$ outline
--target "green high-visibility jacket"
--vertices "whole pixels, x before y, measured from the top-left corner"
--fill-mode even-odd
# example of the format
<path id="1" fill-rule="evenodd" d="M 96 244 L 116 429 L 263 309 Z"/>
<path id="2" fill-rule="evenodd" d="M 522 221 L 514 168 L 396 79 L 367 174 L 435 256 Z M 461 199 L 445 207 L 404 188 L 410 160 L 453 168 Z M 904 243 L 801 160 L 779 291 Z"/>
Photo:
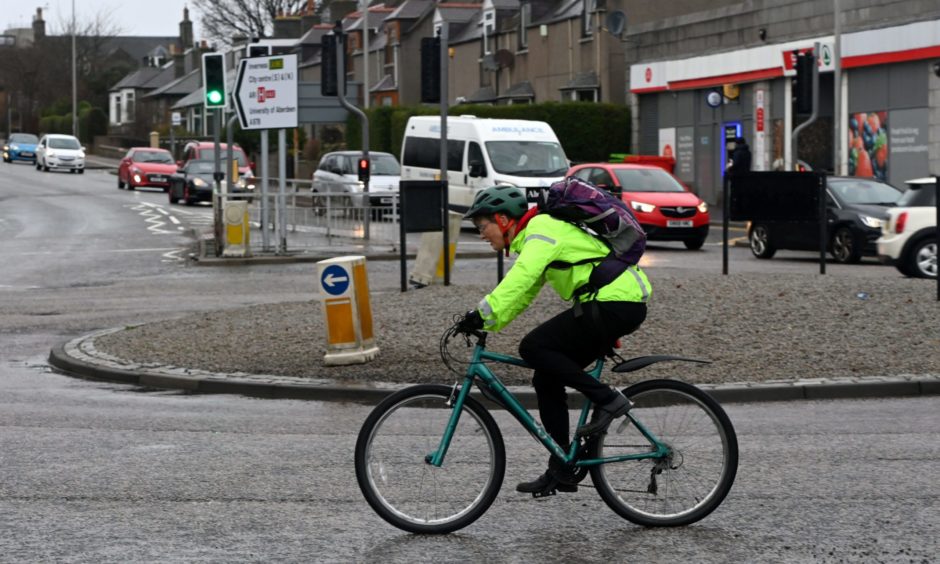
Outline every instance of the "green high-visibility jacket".
<path id="1" fill-rule="evenodd" d="M 594 263 L 573 266 L 569 268 L 548 268 L 549 264 L 558 261 L 572 264 L 585 259 L 596 258 L 598 263 L 609 253 L 609 249 L 602 241 L 571 223 L 551 217 L 547 213 L 534 216 L 514 238 L 510 245 L 510 251 L 519 255 L 515 263 L 504 278 L 492 292 L 483 298 L 478 307 L 486 331 L 498 331 L 504 328 L 532 302 L 546 281 L 565 301 L 571 301 L 576 289 L 588 282 Z M 647 302 L 652 294 L 652 288 L 644 271 L 638 265 L 630 267 L 614 281 L 601 288 L 593 299 L 603 301 Z M 581 302 L 592 298 L 581 296 Z"/>

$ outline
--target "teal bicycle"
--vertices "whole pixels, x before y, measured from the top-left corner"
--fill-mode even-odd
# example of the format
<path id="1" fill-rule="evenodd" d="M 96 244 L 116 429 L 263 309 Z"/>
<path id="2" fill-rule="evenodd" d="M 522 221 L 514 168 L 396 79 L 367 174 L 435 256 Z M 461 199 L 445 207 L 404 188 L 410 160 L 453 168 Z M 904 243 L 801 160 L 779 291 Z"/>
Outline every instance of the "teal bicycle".
<path id="1" fill-rule="evenodd" d="M 634 404 L 624 417 L 614 420 L 605 432 L 578 439 L 566 448 L 557 444 L 488 367 L 488 362 L 528 367 L 522 359 L 485 350 L 487 332 L 460 333 L 456 324 L 441 337 L 441 354 L 446 366 L 464 377 L 452 386 L 426 384 L 409 387 L 385 398 L 369 415 L 359 433 L 355 451 L 355 467 L 358 484 L 367 502 L 386 521 L 407 532 L 445 534 L 467 526 L 483 515 L 498 495 L 504 476 L 507 455 L 500 430 L 485 406 L 469 394 L 476 385 L 485 397 L 506 410 L 552 454 L 569 466 L 575 484 L 589 475 L 600 497 L 619 515 L 638 525 L 654 527 L 688 525 L 714 512 L 729 492 L 737 471 L 738 447 L 733 425 L 721 406 L 709 394 L 687 383 L 663 379 L 640 382 L 622 390 Z M 629 372 L 665 360 L 708 362 L 672 356 L 648 356 L 625 360 L 612 353 L 619 363 L 611 369 L 615 372 Z M 461 337 L 473 351 L 466 371 L 455 370 L 449 345 Z M 585 424 L 592 404 L 584 402 L 576 428 Z M 602 356 L 587 373 L 598 379 L 605 363 Z"/>

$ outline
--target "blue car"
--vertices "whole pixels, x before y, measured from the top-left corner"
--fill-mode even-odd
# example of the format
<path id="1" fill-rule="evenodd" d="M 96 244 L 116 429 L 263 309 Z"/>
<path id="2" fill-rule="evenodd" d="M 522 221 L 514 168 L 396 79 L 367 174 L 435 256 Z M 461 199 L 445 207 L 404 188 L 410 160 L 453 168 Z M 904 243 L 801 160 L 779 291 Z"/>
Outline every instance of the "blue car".
<path id="1" fill-rule="evenodd" d="M 13 133 L 7 141 L 3 144 L 2 153 L 3 161 L 8 163 L 19 160 L 26 161 L 32 163 L 36 163 L 36 148 L 39 141 L 36 135 L 25 133 Z"/>

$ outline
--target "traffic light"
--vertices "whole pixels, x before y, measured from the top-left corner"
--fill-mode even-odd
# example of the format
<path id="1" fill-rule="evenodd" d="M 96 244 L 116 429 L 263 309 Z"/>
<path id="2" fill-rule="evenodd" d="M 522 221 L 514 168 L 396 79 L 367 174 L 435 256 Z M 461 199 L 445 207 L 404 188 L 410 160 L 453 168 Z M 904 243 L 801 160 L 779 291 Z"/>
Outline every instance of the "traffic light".
<path id="1" fill-rule="evenodd" d="M 796 113 L 801 114 L 807 114 L 812 113 L 813 107 L 813 74 L 816 63 L 816 57 L 810 52 L 804 53 L 796 53 L 795 70 L 796 68 L 796 81 L 794 90 L 794 94 L 796 102 Z"/>
<path id="2" fill-rule="evenodd" d="M 205 107 L 209 109 L 216 108 L 223 108 L 227 105 L 226 86 L 226 73 L 224 55 L 220 53 L 207 53 L 203 55 L 203 82 L 205 95 L 204 99 Z"/>
<path id="3" fill-rule="evenodd" d="M 440 52 L 441 46 L 439 37 L 426 37 L 421 39 L 421 95 L 420 99 L 422 103 L 440 103 L 441 78 L 440 73 Z"/>
<path id="4" fill-rule="evenodd" d="M 338 92 L 337 83 L 337 62 L 336 35 L 324 34 L 321 40 L 321 96 L 337 96 Z"/>
<path id="5" fill-rule="evenodd" d="M 358 163 L 357 167 L 358 171 L 358 177 L 359 181 L 364 182 L 368 182 L 370 178 L 370 161 L 366 158 L 363 157 L 358 159 Z"/>

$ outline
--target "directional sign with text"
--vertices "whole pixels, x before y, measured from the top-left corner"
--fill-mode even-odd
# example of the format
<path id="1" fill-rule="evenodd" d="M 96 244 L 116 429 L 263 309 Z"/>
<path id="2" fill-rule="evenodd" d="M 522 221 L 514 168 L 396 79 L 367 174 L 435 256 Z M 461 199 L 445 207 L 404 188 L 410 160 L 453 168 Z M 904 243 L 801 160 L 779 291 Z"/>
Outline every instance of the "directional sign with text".
<path id="1" fill-rule="evenodd" d="M 325 292 L 332 295 L 342 295 L 349 288 L 350 278 L 348 272 L 342 267 L 336 264 L 327 267 L 322 273 L 321 280 L 321 285 Z"/>
<path id="2" fill-rule="evenodd" d="M 277 56 L 245 58 L 240 63 L 235 83 L 235 106 L 241 127 L 246 130 L 293 128 L 298 126 L 298 76 L 296 55 L 279 55 Z"/>

